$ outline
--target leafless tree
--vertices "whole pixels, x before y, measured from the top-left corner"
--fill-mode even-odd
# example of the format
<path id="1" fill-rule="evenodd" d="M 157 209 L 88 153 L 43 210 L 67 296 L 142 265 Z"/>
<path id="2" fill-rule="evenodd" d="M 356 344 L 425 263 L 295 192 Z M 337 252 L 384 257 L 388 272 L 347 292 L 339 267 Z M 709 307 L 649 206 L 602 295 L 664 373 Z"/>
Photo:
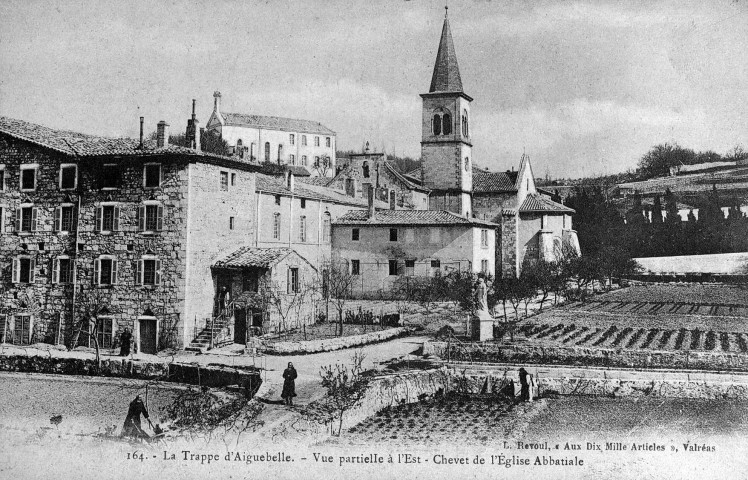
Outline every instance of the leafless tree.
<path id="1" fill-rule="evenodd" d="M 113 290 L 93 287 L 87 288 L 82 287 L 78 294 L 74 308 L 77 319 L 74 324 L 74 331 L 72 340 L 68 348 L 73 349 L 78 345 L 79 338 L 85 327 L 85 334 L 94 342 L 97 371 L 99 371 L 101 367 L 99 336 L 99 317 L 103 314 L 113 314 L 117 311 L 115 306 L 111 303 L 112 291 Z"/>
<path id="2" fill-rule="evenodd" d="M 348 264 L 344 262 L 327 261 L 322 265 L 322 277 L 320 282 L 318 282 L 318 288 L 327 306 L 332 305 L 337 312 L 338 316 L 339 331 L 335 332 L 340 336 L 343 336 L 343 311 L 351 296 L 352 289 L 355 282 L 355 276 L 349 271 Z"/>
<path id="3" fill-rule="evenodd" d="M 327 397 L 325 398 L 330 410 L 338 420 L 337 434 L 331 422 L 332 434 L 339 436 L 341 432 L 345 413 L 357 405 L 364 397 L 368 384 L 368 379 L 363 376 L 363 362 L 366 356 L 360 351 L 353 355 L 350 366 L 342 364 L 329 365 L 321 368 L 320 374 L 322 386 L 327 390 Z"/>

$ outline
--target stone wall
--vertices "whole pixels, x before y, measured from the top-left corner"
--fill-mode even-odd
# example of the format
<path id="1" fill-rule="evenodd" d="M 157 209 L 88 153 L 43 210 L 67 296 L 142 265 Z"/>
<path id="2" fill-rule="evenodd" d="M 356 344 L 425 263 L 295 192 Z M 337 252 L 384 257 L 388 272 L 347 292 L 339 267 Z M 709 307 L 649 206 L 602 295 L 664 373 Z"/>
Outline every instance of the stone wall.
<path id="1" fill-rule="evenodd" d="M 512 213 L 502 213 L 501 220 L 500 245 L 500 256 L 496 261 L 497 265 L 501 265 L 501 274 L 505 277 L 518 276 L 517 265 L 518 250 L 517 243 L 517 215 Z"/>
<path id="2" fill-rule="evenodd" d="M 748 371 L 748 355 L 731 353 L 675 351 L 636 350 L 555 346 L 546 346 L 526 344 L 505 345 L 492 343 L 469 343 L 425 342 L 423 354 L 436 356 L 453 361 L 463 361 L 497 363 L 512 362 L 516 363 L 572 365 L 637 368 L 667 368 L 717 370 Z"/>
<path id="3" fill-rule="evenodd" d="M 260 348 L 267 354 L 276 355 L 305 354 L 338 350 L 380 342 L 400 336 L 406 335 L 414 331 L 414 327 L 398 327 L 357 335 L 353 335 L 326 339 L 292 342 L 285 342 L 263 341 Z"/>

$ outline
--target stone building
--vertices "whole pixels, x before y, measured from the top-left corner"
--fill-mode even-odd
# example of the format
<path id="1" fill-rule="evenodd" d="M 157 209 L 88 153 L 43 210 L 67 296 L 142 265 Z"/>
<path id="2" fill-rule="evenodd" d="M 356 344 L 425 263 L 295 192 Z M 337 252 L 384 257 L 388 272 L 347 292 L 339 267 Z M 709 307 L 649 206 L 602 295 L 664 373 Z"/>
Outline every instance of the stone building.
<path id="1" fill-rule="evenodd" d="M 214 92 L 214 109 L 206 125 L 206 129 L 219 134 L 234 151 L 234 155 L 245 161 L 253 163 L 264 163 L 268 162 L 292 166 L 302 167 L 313 176 L 333 177 L 336 166 L 336 133 L 319 122 L 279 117 L 222 112 L 221 107 L 221 92 Z"/>
<path id="2" fill-rule="evenodd" d="M 386 295 L 396 289 L 398 284 L 412 277 L 427 277 L 455 270 L 495 275 L 495 235 L 497 224 L 444 211 L 414 210 L 387 210 L 371 211 L 352 211 L 333 222 L 333 258 L 336 263 L 342 262 L 354 277 L 353 293 L 357 295 Z"/>
<path id="3" fill-rule="evenodd" d="M 355 198 L 367 199 L 370 185 L 373 189 L 376 200 L 383 202 L 393 210 L 417 209 L 422 210 L 428 209 L 429 190 L 401 174 L 387 161 L 384 153 L 368 153 L 354 154 L 344 159 L 339 159 L 338 174 L 326 184 L 336 189 L 344 191 L 348 195 Z"/>

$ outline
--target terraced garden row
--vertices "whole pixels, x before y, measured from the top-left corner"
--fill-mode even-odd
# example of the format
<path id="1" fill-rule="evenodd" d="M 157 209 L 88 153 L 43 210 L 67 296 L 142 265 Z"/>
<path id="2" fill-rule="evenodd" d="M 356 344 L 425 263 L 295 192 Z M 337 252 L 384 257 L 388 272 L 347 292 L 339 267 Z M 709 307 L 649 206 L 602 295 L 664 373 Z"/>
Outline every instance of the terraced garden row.
<path id="1" fill-rule="evenodd" d="M 647 315 L 660 315 L 665 314 L 678 315 L 736 316 L 748 318 L 748 306 L 737 304 L 707 304 L 680 302 L 676 303 L 670 302 L 641 302 L 606 300 L 599 300 L 584 303 L 572 304 L 567 308 L 587 312 L 597 312 L 621 314 L 628 313 Z"/>
<path id="2" fill-rule="evenodd" d="M 748 334 L 737 332 L 719 332 L 710 330 L 690 329 L 683 328 L 676 330 L 671 329 L 623 327 L 615 325 L 604 327 L 578 326 L 573 323 L 524 324 L 519 330 L 527 339 L 557 342 L 565 346 L 664 350 L 669 351 L 694 350 L 709 351 L 720 351 L 734 353 L 748 353 Z"/>

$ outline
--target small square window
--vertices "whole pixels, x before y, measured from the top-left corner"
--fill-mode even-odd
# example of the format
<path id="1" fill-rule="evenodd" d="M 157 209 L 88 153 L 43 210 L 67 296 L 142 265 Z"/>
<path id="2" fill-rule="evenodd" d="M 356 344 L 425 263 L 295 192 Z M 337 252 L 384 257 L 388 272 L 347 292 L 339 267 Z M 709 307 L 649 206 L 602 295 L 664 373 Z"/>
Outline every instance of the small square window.
<path id="1" fill-rule="evenodd" d="M 431 268 L 440 268 L 440 260 L 431 260 Z"/>
<path id="2" fill-rule="evenodd" d="M 228 172 L 222 171 L 220 173 L 220 187 L 222 191 L 228 191 L 229 181 L 229 179 Z"/>
<path id="3" fill-rule="evenodd" d="M 351 240 L 354 241 L 359 241 L 360 237 L 360 229 L 358 228 L 353 228 L 352 231 Z"/>
<path id="4" fill-rule="evenodd" d="M 396 260 L 390 260 L 388 261 L 388 265 L 389 275 L 391 276 L 398 275 L 398 261 Z"/>
<path id="5" fill-rule="evenodd" d="M 77 166 L 73 165 L 65 165 L 61 166 L 60 173 L 60 189 L 75 189 L 77 185 Z"/>
<path id="6" fill-rule="evenodd" d="M 36 168 L 26 168 L 21 170 L 21 190 L 36 190 Z"/>
<path id="7" fill-rule="evenodd" d="M 161 180 L 161 164 L 147 164 L 144 168 L 144 188 L 156 188 L 160 186 Z"/>
<path id="8" fill-rule="evenodd" d="M 392 241 L 398 241 L 398 229 L 396 228 L 390 228 L 389 231 L 389 240 Z"/>
<path id="9" fill-rule="evenodd" d="M 38 242 L 38 250 L 40 251 L 44 251 L 45 249 L 45 242 Z"/>
<path id="10" fill-rule="evenodd" d="M 351 260 L 351 274 L 354 275 L 360 275 L 360 260 Z"/>

